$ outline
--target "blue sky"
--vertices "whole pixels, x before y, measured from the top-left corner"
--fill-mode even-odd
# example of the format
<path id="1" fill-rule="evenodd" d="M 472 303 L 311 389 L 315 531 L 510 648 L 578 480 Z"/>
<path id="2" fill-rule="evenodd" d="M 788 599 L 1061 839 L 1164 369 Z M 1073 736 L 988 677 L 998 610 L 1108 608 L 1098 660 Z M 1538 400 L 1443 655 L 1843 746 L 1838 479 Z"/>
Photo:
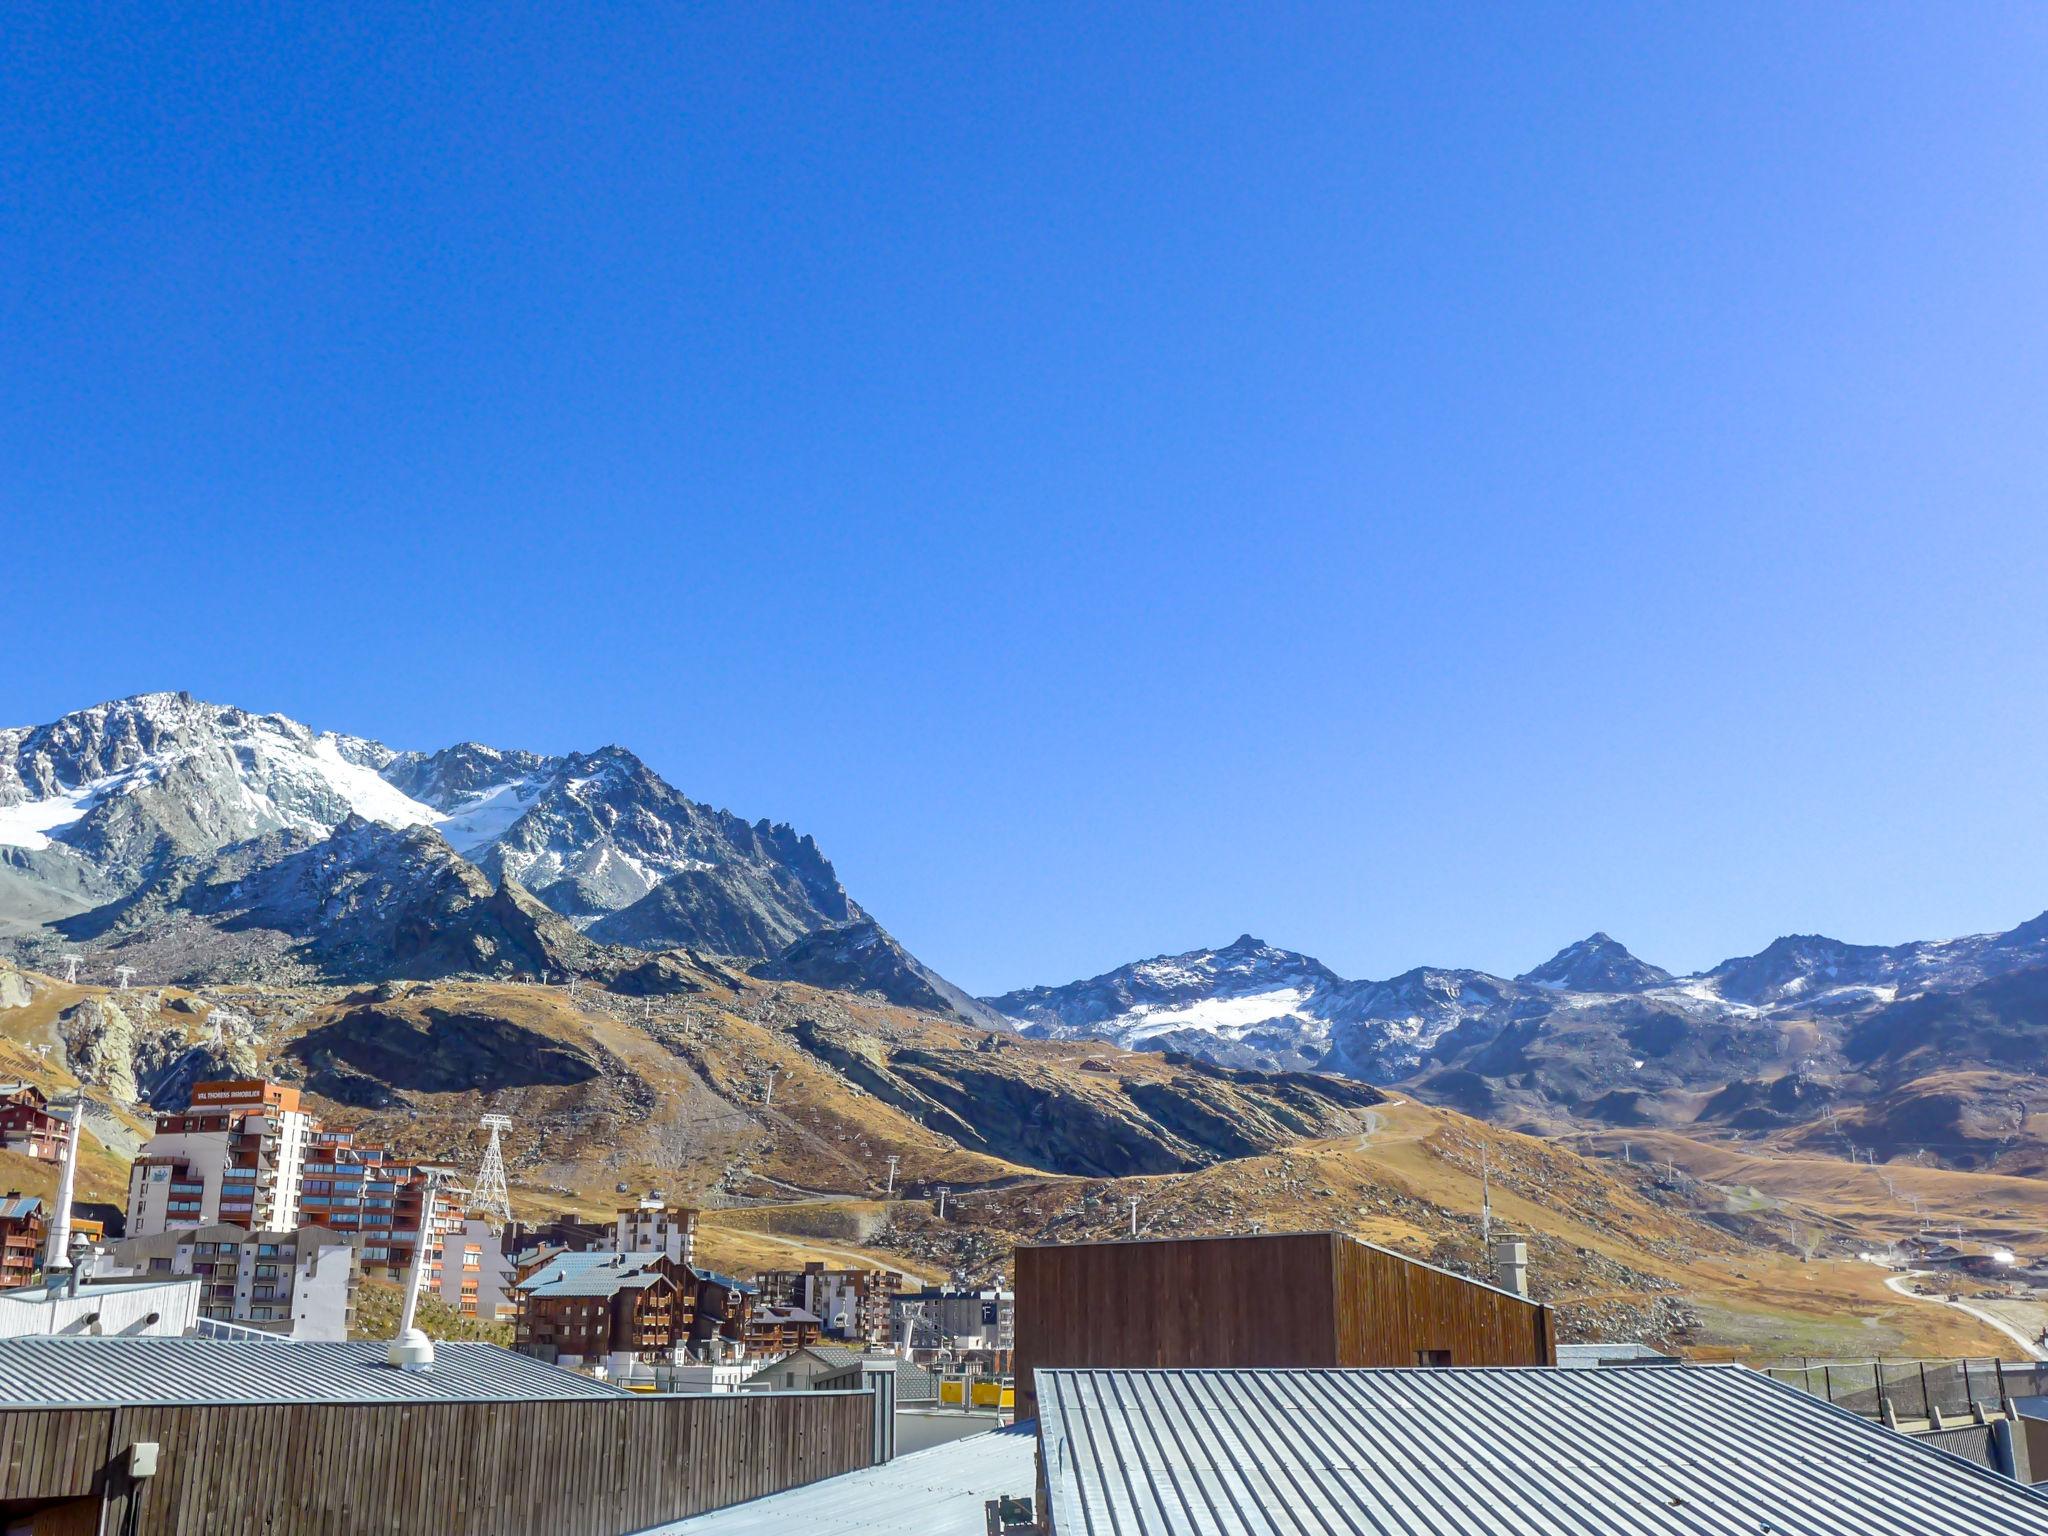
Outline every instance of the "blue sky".
<path id="1" fill-rule="evenodd" d="M 1707 964 L 1795 929 L 1879 942 L 2005 926 L 2048 906 L 2044 747 L 2048 12 L 2024 6 L 672 6 L 417 5 L 12 8 L 0 23 L 0 550 L 8 595 L 0 719 L 21 724 L 143 688 L 174 688 L 421 748 L 467 737 L 554 751 L 624 741 L 690 795 L 814 831 L 856 895 L 937 968 L 977 991 L 1069 978 L 1250 930 L 1360 976 L 1453 962 L 1515 972 L 1597 926 L 1675 969 Z"/>

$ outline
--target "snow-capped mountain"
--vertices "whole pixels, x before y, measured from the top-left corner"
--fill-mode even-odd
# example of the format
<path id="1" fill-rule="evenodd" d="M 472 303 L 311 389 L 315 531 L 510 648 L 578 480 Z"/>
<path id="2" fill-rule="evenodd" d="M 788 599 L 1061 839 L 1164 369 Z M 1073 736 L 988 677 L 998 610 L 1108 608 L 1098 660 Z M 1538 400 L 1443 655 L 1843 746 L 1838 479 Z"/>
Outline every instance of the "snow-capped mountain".
<path id="1" fill-rule="evenodd" d="M 1336 992 L 1347 985 L 1319 962 L 1243 935 L 1229 946 L 1136 962 L 1100 976 L 1065 986 L 1024 989 L 984 1001 L 999 1012 L 1019 1022 L 1025 1033 L 1044 1037 L 1107 1039 L 1139 1049 L 1189 1051 L 1227 1062 L 1264 1056 L 1294 1067 L 1314 1063 L 1327 1053 Z"/>
<path id="2" fill-rule="evenodd" d="M 1105 1039 L 1132 1049 L 1182 1051 L 1233 1065 L 1321 1067 L 1388 1081 L 1415 1067 L 1432 1041 L 1460 1022 L 1498 1006 L 1514 985 L 1475 972 L 1422 969 L 1382 982 L 1344 980 L 1318 961 L 1244 935 L 1226 947 L 1147 959 L 1069 986 L 1027 988 L 984 1001 L 1033 1037 Z"/>
<path id="3" fill-rule="evenodd" d="M 819 930 L 864 919 L 813 840 L 784 825 L 750 821 L 691 802 L 622 747 L 555 757 L 470 743 L 422 754 L 171 693 L 151 693 L 79 711 L 44 726 L 0 730 L 0 932 L 27 948 L 155 944 L 181 932 L 179 955 L 197 953 L 201 931 L 280 934 L 299 963 L 348 952 L 350 975 L 375 972 L 382 932 L 417 956 L 496 955 L 488 969 L 513 969 L 512 952 L 569 957 L 577 948 L 562 935 L 583 929 L 589 946 L 686 947 L 760 960 Z M 497 926 L 471 944 L 413 943 L 405 933 L 452 922 L 450 902 L 467 912 L 501 889 L 519 939 Z M 563 919 L 542 943 L 521 911 Z M 222 965 L 253 959 L 253 941 L 237 941 Z M 352 922 L 360 931 L 337 948 L 337 931 Z"/>
<path id="4" fill-rule="evenodd" d="M 1561 991 L 1630 992 L 1671 983 L 1671 973 L 1642 961 L 1603 932 L 1597 932 L 1563 949 L 1541 965 L 1515 978 L 1519 982 Z"/>
<path id="5" fill-rule="evenodd" d="M 1884 1054 L 1928 1054 L 1916 1031 L 1927 1016 L 1954 1020 L 1955 1037 L 2000 1042 L 1976 1064 L 2036 1072 L 2048 1066 L 2048 1028 L 2023 1058 L 2012 1050 L 2013 1026 L 1986 1027 L 1999 1010 L 2020 1020 L 2043 988 L 2030 984 L 2013 993 L 2000 978 L 2048 978 L 2048 914 L 2004 933 L 1890 947 L 1856 946 L 1814 936 L 1793 936 L 1695 975 L 1677 976 L 1639 959 L 1605 933 L 1594 933 L 1512 980 L 1477 971 L 1421 968 L 1385 981 L 1347 981 L 1313 958 L 1244 938 L 1224 948 L 1163 956 L 1060 987 L 1032 987 L 985 1000 L 1028 1035 L 1102 1039 L 1131 1048 L 1184 1051 L 1238 1066 L 1306 1067 L 1394 1084 L 1478 1114 L 1540 1128 L 1574 1120 L 1623 1124 L 1678 1123 L 1703 1114 L 1751 1129 L 1801 1115 L 1848 1083 L 1863 1091 L 1899 1076 Z"/>

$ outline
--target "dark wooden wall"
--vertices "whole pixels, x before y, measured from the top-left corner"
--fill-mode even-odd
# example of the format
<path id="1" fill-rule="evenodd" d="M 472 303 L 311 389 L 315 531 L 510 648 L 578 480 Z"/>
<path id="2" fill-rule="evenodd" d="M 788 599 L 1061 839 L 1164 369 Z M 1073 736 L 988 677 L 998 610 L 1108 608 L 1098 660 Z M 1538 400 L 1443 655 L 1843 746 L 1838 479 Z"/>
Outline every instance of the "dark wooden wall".
<path id="1" fill-rule="evenodd" d="M 1339 1237 L 1334 1246 L 1338 1364 L 1349 1366 L 1413 1366 L 1423 1350 L 1447 1352 L 1452 1365 L 1547 1365 L 1556 1363 L 1550 1308 L 1375 1247 Z"/>
<path id="2" fill-rule="evenodd" d="M 1121 1368 L 1319 1367 L 1416 1364 L 1421 1350 L 1449 1350 L 1454 1365 L 1549 1364 L 1555 1361 L 1550 1309 L 1337 1234 L 1309 1233 L 1246 1237 L 1020 1247 L 1016 1250 L 1016 1373 L 1019 1418 L 1036 1414 L 1029 1373 L 1036 1367 Z"/>
<path id="3" fill-rule="evenodd" d="M 135 1503 L 134 1536 L 169 1536 L 200 1531 L 230 1536 L 383 1533 L 398 1536 L 617 1536 L 870 1465 L 871 1399 L 867 1394 L 801 1393 L 551 1402 L 188 1406 L 76 1411 L 0 1412 L 0 1500 L 98 1493 L 107 1502 L 104 1529 L 119 1531 Z M 160 1444 L 160 1473 L 131 1486 L 122 1474 L 128 1444 L 153 1440 Z"/>

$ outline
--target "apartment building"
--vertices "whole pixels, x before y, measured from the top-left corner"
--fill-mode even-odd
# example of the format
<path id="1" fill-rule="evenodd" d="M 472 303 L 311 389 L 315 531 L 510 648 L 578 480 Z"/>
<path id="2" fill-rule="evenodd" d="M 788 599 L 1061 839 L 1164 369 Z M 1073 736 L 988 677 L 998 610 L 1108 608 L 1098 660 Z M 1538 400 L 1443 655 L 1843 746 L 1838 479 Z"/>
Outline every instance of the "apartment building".
<path id="1" fill-rule="evenodd" d="M 826 1337 L 880 1346 L 891 1339 L 893 1301 L 901 1285 L 901 1275 L 886 1269 L 832 1269 L 815 1260 L 800 1271 L 769 1271 L 756 1277 L 760 1305 L 804 1310 L 819 1318 Z"/>
<path id="2" fill-rule="evenodd" d="M 0 1083 L 0 1148 L 52 1163 L 62 1163 L 70 1142 L 71 1123 L 68 1119 L 49 1113 L 47 1097 L 33 1084 L 17 1081 Z"/>
<path id="3" fill-rule="evenodd" d="M 747 1356 L 765 1359 L 776 1359 L 818 1343 L 822 1332 L 819 1320 L 812 1314 L 799 1308 L 760 1306 L 754 1308 L 746 1326 L 745 1340 Z"/>
<path id="4" fill-rule="evenodd" d="M 676 1360 L 680 1341 L 688 1337 L 689 1291 L 683 1283 L 689 1275 L 664 1254 L 556 1254 L 517 1284 L 516 1349 L 564 1365 L 604 1366 L 612 1375 L 631 1374 L 635 1367 Z"/>
<path id="5" fill-rule="evenodd" d="M 409 1274 L 429 1183 L 424 1165 L 398 1157 L 383 1146 L 360 1142 L 353 1130 L 315 1127 L 305 1165 L 300 1201 L 302 1220 L 362 1238 L 361 1262 L 367 1271 L 401 1280 Z M 445 1197 L 437 1192 L 429 1237 L 425 1286 L 439 1294 L 446 1279 L 443 1257 L 446 1241 L 462 1227 L 462 1217 Z"/>
<path id="6" fill-rule="evenodd" d="M 920 1360 L 973 1357 L 988 1359 L 998 1370 L 1006 1369 L 1014 1340 L 1015 1298 L 1011 1291 L 994 1289 L 971 1289 L 947 1286 L 897 1292 L 891 1299 L 891 1341 Z"/>
<path id="7" fill-rule="evenodd" d="M 687 1267 L 694 1264 L 695 1237 L 699 1213 L 693 1208 L 665 1203 L 657 1196 L 649 1196 L 633 1206 L 619 1208 L 614 1225 L 612 1251 L 622 1253 L 663 1252 L 677 1264 Z"/>
<path id="8" fill-rule="evenodd" d="M 264 1230 L 288 1230 L 298 1225 L 300 1185 L 315 1126 L 296 1089 L 256 1079 L 197 1084 L 187 1111 L 157 1115 L 155 1131 L 131 1167 L 126 1228 L 131 1236 L 148 1236 L 180 1228 L 223 1223 Z"/>
<path id="9" fill-rule="evenodd" d="M 464 1314 L 488 1321 L 510 1319 L 517 1312 L 512 1290 L 517 1274 L 515 1260 L 505 1252 L 500 1234 L 484 1218 L 467 1217 L 443 1235 L 441 1244 L 440 1281 L 434 1291 L 444 1303 Z"/>
<path id="10" fill-rule="evenodd" d="M 743 1355 L 754 1310 L 754 1289 L 729 1276 L 676 1263 L 666 1253 L 551 1252 L 523 1266 L 514 1286 L 516 1349 L 565 1364 L 602 1364 L 614 1375 L 634 1374 L 647 1365 Z"/>
<path id="11" fill-rule="evenodd" d="M 211 1320 L 237 1323 L 299 1339 L 345 1340 L 353 1324 L 360 1276 L 361 1239 L 312 1225 L 289 1231 L 253 1231 L 231 1224 L 213 1224 L 118 1241 L 103 1250 L 93 1269 L 95 1280 L 124 1275 L 146 1278 L 194 1276 L 201 1282 L 200 1315 Z"/>

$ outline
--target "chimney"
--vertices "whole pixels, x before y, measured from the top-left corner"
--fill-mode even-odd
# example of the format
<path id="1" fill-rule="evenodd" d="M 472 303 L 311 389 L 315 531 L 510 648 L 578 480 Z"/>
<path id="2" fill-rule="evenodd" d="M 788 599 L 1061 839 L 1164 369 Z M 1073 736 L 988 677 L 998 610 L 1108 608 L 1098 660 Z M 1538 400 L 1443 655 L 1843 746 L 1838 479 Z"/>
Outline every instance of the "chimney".
<path id="1" fill-rule="evenodd" d="M 1494 1241 L 1491 1246 L 1491 1260 L 1496 1282 L 1500 1286 L 1523 1298 L 1528 1296 L 1526 1244 L 1522 1241 L 1504 1238 Z"/>

